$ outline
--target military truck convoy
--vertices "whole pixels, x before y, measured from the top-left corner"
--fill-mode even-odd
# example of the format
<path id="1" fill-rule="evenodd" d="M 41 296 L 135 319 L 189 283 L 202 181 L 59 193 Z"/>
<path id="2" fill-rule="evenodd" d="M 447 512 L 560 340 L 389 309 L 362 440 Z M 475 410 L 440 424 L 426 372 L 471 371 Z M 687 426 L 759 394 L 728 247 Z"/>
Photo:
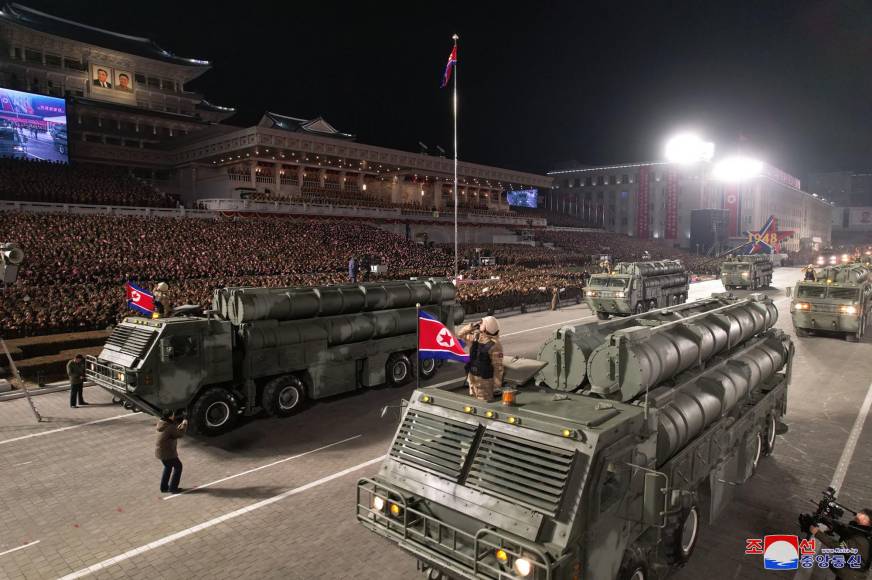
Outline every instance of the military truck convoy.
<path id="1" fill-rule="evenodd" d="M 363 527 L 392 540 L 417 559 L 429 578 L 645 580 L 664 577 L 692 557 L 702 519 L 713 519 L 729 500 L 734 488 L 752 476 L 762 457 L 773 452 L 779 419 L 784 415 L 794 350 L 789 336 L 774 328 L 778 313 L 771 300 L 757 293 L 742 300 L 720 293 L 712 298 L 635 315 L 600 325 L 595 323 L 559 329 L 543 346 L 537 362 L 506 360 L 507 374 L 514 367 L 530 368 L 531 383 L 504 397 L 511 405 L 473 400 L 462 390 L 434 386 L 415 391 L 377 476 L 358 481 L 356 515 Z"/>
<path id="2" fill-rule="evenodd" d="M 618 263 L 610 273 L 592 275 L 585 289 L 585 299 L 587 304 L 600 320 L 606 320 L 612 315 L 623 316 L 682 303 L 687 299 L 690 278 L 679 260 L 662 260 L 664 261 Z"/>
<path id="3" fill-rule="evenodd" d="M 791 314 L 797 336 L 806 337 L 815 332 L 842 333 L 847 341 L 856 342 L 865 334 L 872 297 L 872 270 L 869 266 L 859 263 L 829 266 L 815 271 L 815 280 L 799 280 L 792 290 Z"/>
<path id="4" fill-rule="evenodd" d="M 185 412 L 192 429 L 207 435 L 217 435 L 233 428 L 241 415 L 252 416 L 264 411 L 270 416 L 287 417 L 300 411 L 306 401 L 388 383 L 397 386 L 408 384 L 416 371 L 417 304 L 451 328 L 463 320 L 463 310 L 455 301 L 456 288 L 449 280 L 424 280 L 300 288 L 227 288 L 216 290 L 210 312 L 194 306 L 180 308 L 169 318 L 126 317 L 113 331 L 98 357 L 87 356 L 86 378 L 132 405 L 158 416 L 170 412 Z M 436 361 L 421 361 L 421 378 L 429 378 L 438 371 Z"/>
<path id="5" fill-rule="evenodd" d="M 769 255 L 741 255 L 727 258 L 721 265 L 721 280 L 725 289 L 747 289 L 754 290 L 771 287 L 773 267 Z"/>

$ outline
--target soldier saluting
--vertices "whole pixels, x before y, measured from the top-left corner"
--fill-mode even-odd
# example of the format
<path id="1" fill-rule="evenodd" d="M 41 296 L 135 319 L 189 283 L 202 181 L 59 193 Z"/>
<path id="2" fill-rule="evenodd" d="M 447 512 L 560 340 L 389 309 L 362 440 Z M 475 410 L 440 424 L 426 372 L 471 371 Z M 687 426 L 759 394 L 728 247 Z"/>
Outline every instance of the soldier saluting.
<path id="1" fill-rule="evenodd" d="M 466 367 L 470 395 L 480 400 L 489 401 L 493 399 L 495 386 L 502 386 L 503 376 L 503 351 L 499 336 L 499 322 L 492 316 L 486 316 L 480 322 L 467 324 L 457 333 L 460 339 L 470 344 L 470 360 Z"/>

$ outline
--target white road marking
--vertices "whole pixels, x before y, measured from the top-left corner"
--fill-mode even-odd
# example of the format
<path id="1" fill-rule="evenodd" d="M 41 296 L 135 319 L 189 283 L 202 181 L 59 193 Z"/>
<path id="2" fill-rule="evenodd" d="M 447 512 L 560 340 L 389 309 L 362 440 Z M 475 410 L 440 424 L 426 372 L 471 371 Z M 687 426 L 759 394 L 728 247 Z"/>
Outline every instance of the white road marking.
<path id="1" fill-rule="evenodd" d="M 832 487 L 838 491 L 841 487 L 843 483 L 849 466 L 856 448 L 857 443 L 872 405 L 872 384 L 870 384 L 858 415 L 855 420 L 844 449 L 836 468 L 831 484 Z"/>
<path id="2" fill-rule="evenodd" d="M 26 548 L 34 545 L 40 543 L 41 540 L 37 540 L 23 545 L 0 553 L 0 557 Z"/>
<path id="3" fill-rule="evenodd" d="M 332 481 L 364 468 L 368 467 L 383 460 L 387 455 L 382 455 L 309 483 L 239 509 L 151 542 L 62 577 L 58 580 L 73 580 L 87 576 L 93 573 L 152 550 L 251 512 Z"/>
<path id="4" fill-rule="evenodd" d="M 26 465 L 34 462 L 32 461 L 29 461 L 13 465 L 16 466 L 21 466 Z"/>
<path id="5" fill-rule="evenodd" d="M 163 501 L 179 497 L 192 491 L 201 489 L 226 481 L 252 473 L 264 469 L 295 459 L 350 441 L 361 437 L 361 433 L 351 437 L 314 449 L 278 460 L 271 463 L 247 470 L 237 474 L 229 476 L 189 489 L 185 490 L 180 494 L 176 494 L 163 497 Z"/>
<path id="6" fill-rule="evenodd" d="M 10 439 L 0 441 L 0 445 L 42 436 L 61 432 L 109 421 L 121 418 L 134 416 L 138 414 L 135 413 L 127 413 L 123 414 L 75 425 L 65 427 L 31 434 Z"/>
<path id="7" fill-rule="evenodd" d="M 555 326 L 561 326 L 596 317 L 593 315 L 589 315 L 581 318 L 572 319 L 556 323 L 549 324 L 541 326 L 505 334 L 500 336 L 505 337 L 521 334 Z"/>

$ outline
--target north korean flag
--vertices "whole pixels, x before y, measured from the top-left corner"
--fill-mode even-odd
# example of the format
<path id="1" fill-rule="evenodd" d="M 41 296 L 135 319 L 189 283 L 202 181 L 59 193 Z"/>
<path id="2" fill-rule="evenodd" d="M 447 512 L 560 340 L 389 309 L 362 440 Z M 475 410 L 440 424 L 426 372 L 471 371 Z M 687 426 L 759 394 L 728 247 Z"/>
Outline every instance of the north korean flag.
<path id="1" fill-rule="evenodd" d="M 419 343 L 418 347 L 420 359 L 432 359 L 453 360 L 465 363 L 469 363 L 469 355 L 463 350 L 464 343 L 456 338 L 447 327 L 436 318 L 427 312 L 419 311 Z"/>
<path id="2" fill-rule="evenodd" d="M 142 313 L 150 316 L 155 311 L 155 302 L 154 295 L 128 281 L 125 286 L 127 302 L 129 307 Z"/>

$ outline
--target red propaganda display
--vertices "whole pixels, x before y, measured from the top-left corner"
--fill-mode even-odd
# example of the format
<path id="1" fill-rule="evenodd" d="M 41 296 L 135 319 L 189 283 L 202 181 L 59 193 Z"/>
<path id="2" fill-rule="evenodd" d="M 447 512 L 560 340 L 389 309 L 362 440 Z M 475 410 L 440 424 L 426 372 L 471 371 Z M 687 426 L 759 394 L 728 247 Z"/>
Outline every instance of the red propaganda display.
<path id="1" fill-rule="evenodd" d="M 738 236 L 738 231 L 739 221 L 738 217 L 739 211 L 739 194 L 737 184 L 730 183 L 725 186 L 724 195 L 724 209 L 728 210 L 729 214 L 728 224 L 728 228 L 727 232 L 729 236 Z"/>
<path id="2" fill-rule="evenodd" d="M 678 239 L 678 174 L 674 171 L 668 171 L 667 176 L 666 206 L 665 239 L 670 240 Z"/>
<path id="3" fill-rule="evenodd" d="M 649 222 L 649 167 L 642 166 L 639 173 L 637 203 L 636 232 L 637 237 L 641 239 L 647 239 L 650 237 Z"/>

